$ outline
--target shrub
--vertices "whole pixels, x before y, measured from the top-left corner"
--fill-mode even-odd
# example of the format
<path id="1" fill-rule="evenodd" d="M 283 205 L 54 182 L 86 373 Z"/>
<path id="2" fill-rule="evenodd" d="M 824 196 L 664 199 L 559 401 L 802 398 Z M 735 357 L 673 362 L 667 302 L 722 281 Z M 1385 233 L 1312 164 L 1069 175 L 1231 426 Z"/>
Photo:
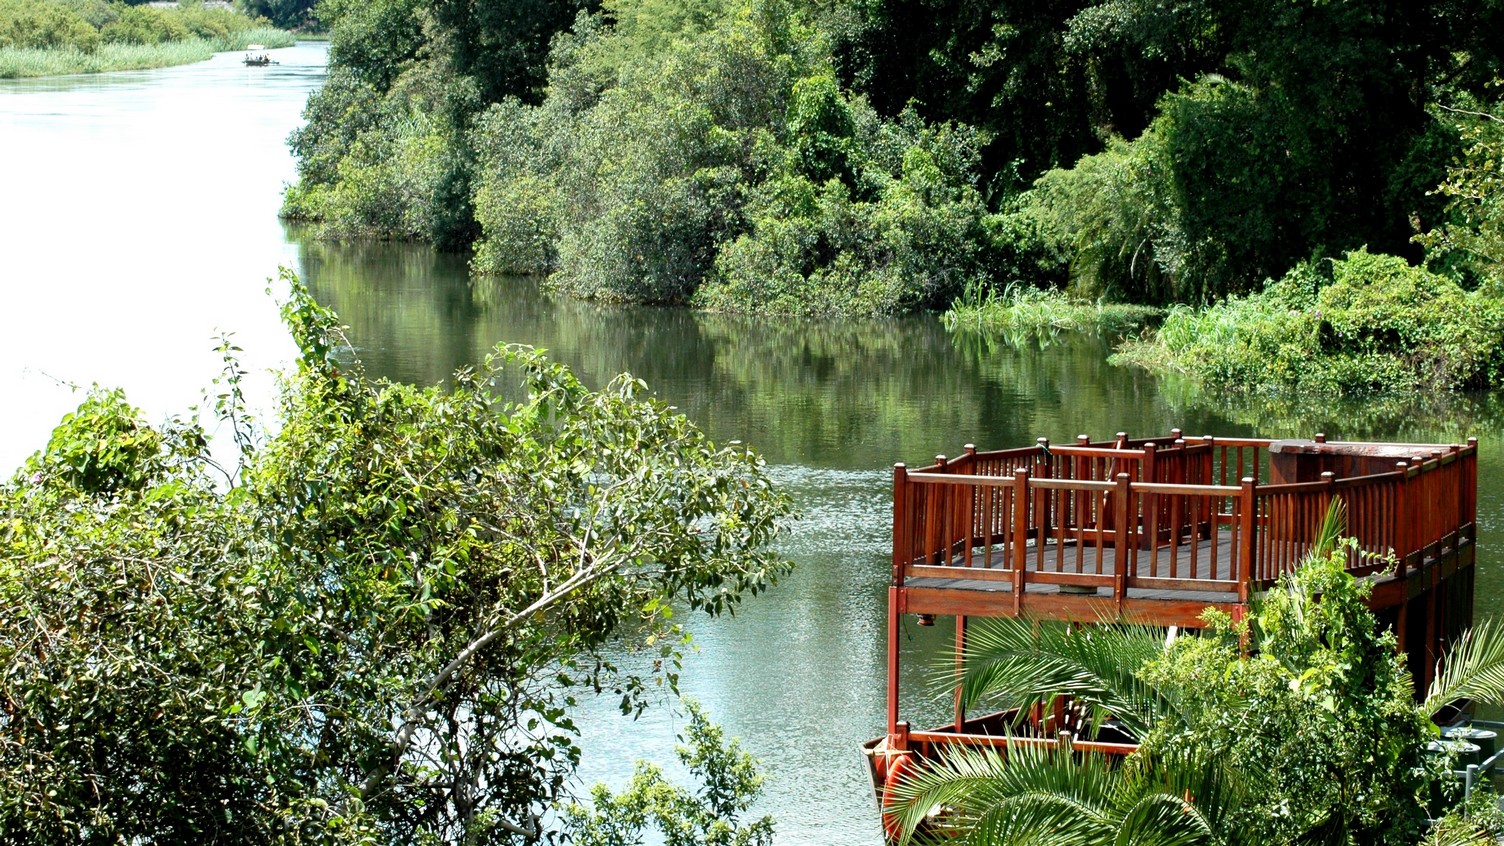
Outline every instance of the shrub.
<path id="1" fill-rule="evenodd" d="M 1498 384 L 1504 371 L 1504 303 L 1485 292 L 1466 293 L 1455 282 L 1406 263 L 1402 258 L 1359 250 L 1329 264 L 1329 278 L 1310 265 L 1300 266 L 1259 294 L 1232 299 L 1203 310 L 1173 308 L 1153 335 L 1124 345 L 1117 357 L 1123 361 L 1185 372 L 1206 386 L 1273 393 L 1291 392 L 1355 396 L 1425 390 L 1455 390 Z"/>

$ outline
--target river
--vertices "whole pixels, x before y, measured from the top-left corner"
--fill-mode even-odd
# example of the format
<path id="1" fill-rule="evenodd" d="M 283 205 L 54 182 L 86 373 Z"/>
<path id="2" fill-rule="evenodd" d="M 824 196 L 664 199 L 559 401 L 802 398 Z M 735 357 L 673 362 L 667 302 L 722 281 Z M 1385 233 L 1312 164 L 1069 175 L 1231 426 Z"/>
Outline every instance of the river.
<path id="1" fill-rule="evenodd" d="M 9 191 L 0 213 L 7 265 L 0 336 L 0 467 L 15 467 L 79 397 L 67 385 L 118 384 L 154 417 L 184 410 L 219 369 L 213 335 L 231 331 L 257 375 L 251 394 L 264 404 L 273 387 L 264 370 L 288 359 L 292 347 L 264 290 L 280 263 L 295 267 L 319 299 L 338 311 L 372 374 L 431 384 L 503 341 L 542 345 L 595 386 L 628 369 L 718 439 L 741 439 L 761 450 L 803 515 L 783 546 L 797 573 L 729 618 L 689 622 L 701 650 L 687 660 L 682 686 L 766 763 L 766 796 L 758 810 L 775 814 L 782 844 L 877 844 L 880 830 L 855 745 L 882 731 L 884 606 L 889 557 L 891 464 L 958 452 L 967 441 L 985 448 L 1125 430 L 1136 435 L 1180 427 L 1193 434 L 1458 440 L 1470 434 L 1481 437 L 1479 613 L 1491 615 L 1504 591 L 1504 426 L 1487 397 L 1424 413 L 1373 406 L 1298 417 L 1274 409 L 1236 410 L 1195 398 L 1142 372 L 1108 365 L 1103 342 L 1080 340 L 1019 349 L 944 330 L 934 317 L 837 323 L 752 320 L 663 309 L 611 308 L 545 296 L 528 279 L 469 279 L 463 260 L 405 244 L 321 244 L 276 221 L 280 187 L 294 172 L 282 139 L 297 125 L 303 100 L 322 80 L 323 47 L 306 45 L 274 52 L 281 65 L 249 70 L 232 53 L 183 69 L 0 83 L 0 143 Z M 635 722 L 618 717 L 608 701 L 585 704 L 583 780 L 623 784 L 638 757 L 669 763 L 680 719 L 661 709 Z M 943 628 L 905 631 L 907 672 L 919 673 L 944 644 Z"/>

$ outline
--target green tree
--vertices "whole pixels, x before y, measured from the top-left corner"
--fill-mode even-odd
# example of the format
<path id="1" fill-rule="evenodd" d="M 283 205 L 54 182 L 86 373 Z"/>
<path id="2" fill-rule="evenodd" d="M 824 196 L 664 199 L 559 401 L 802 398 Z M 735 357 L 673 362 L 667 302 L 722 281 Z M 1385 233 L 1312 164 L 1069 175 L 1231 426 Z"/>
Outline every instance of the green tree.
<path id="1" fill-rule="evenodd" d="M 689 721 L 675 754 L 700 783 L 700 790 L 692 791 L 668 782 L 660 766 L 640 761 L 628 788 L 615 795 L 605 785 L 597 785 L 591 792 L 591 805 L 573 804 L 566 809 L 565 829 L 569 842 L 581 846 L 642 846 L 645 830 L 650 826 L 660 832 L 664 846 L 771 846 L 774 820 L 768 815 L 742 826 L 740 819 L 760 793 L 762 777 L 757 773 L 757 760 L 742 750 L 736 739 L 727 740 L 696 703 L 686 700 Z"/>
<path id="2" fill-rule="evenodd" d="M 242 446 L 243 466 L 222 475 L 205 453 L 205 435 L 191 423 L 151 430 L 113 393 L 91 399 L 0 494 L 0 707 L 0 832 L 28 842 L 150 842 L 234 838 L 248 842 L 510 843 L 535 841 L 579 754 L 569 708 L 580 694 L 607 691 L 634 713 L 675 684 L 684 634 L 673 620 L 674 610 L 724 611 L 772 582 L 786 565 L 767 549 L 789 507 L 750 451 L 715 447 L 683 417 L 642 396 L 643 385 L 625 376 L 597 393 L 531 350 L 507 349 L 445 388 L 420 389 L 365 379 L 332 318 L 296 286 L 285 315 L 302 352 L 273 431 L 257 430 L 240 409 L 237 368 L 228 370 L 216 406 Z M 644 667 L 617 669 L 602 650 L 615 640 L 641 651 Z"/>
<path id="3" fill-rule="evenodd" d="M 1461 136 L 1463 151 L 1449 169 L 1446 178 L 1436 190 L 1447 202 L 1443 223 L 1416 239 L 1428 248 L 1428 260 L 1439 270 L 1456 270 L 1489 287 L 1494 295 L 1504 295 L 1504 167 L 1504 104 L 1495 102 L 1485 107 L 1470 102 L 1464 107 L 1443 107 L 1441 116 L 1455 126 Z M 1496 80 L 1494 88 L 1504 84 Z"/>

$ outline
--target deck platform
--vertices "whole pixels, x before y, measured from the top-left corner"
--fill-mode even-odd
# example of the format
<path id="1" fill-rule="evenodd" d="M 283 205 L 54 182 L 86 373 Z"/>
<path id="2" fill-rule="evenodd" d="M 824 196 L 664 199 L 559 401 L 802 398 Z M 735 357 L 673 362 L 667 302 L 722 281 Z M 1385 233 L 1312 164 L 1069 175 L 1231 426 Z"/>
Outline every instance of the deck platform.
<path id="1" fill-rule="evenodd" d="M 1428 686 L 1440 655 L 1471 625 L 1476 531 L 1477 444 L 1329 443 L 1321 434 L 1309 440 L 1185 437 L 1177 429 L 1167 436 L 1094 442 L 1084 435 L 1063 446 L 1043 439 L 1028 447 L 983 453 L 968 445 L 959 457 L 937 456 L 933 464 L 916 469 L 895 465 L 892 579 L 889 587 L 887 736 L 867 749 L 879 800 L 894 756 L 933 754 L 947 744 L 993 745 L 1015 741 L 987 734 L 959 703 L 951 727 L 921 732 L 900 720 L 899 663 L 900 631 L 907 614 L 930 626 L 940 617 L 953 617 L 958 642 L 964 640 L 968 618 L 1020 616 L 1084 623 L 1126 622 L 1198 628 L 1208 607 L 1241 620 L 1257 597 L 1302 563 L 1334 499 L 1347 507 L 1348 572 L 1374 581 L 1369 604 L 1406 653 L 1417 691 Z M 1053 743 L 1046 719 L 1033 743 Z"/>

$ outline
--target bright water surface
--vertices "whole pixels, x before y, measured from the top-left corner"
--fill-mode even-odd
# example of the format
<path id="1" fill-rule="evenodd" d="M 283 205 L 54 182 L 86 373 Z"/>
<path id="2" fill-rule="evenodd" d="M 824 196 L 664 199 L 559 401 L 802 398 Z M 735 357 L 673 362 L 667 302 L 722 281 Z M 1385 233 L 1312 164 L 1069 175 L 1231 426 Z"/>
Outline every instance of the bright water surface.
<path id="1" fill-rule="evenodd" d="M 946 332 L 933 317 L 858 323 L 788 323 L 639 308 L 615 309 L 542 296 L 527 280 L 469 280 L 463 260 L 403 245 L 332 246 L 303 239 L 277 222 L 280 188 L 294 173 L 283 141 L 323 74 L 324 47 L 307 45 L 273 52 L 279 66 L 245 69 L 235 53 L 179 69 L 0 83 L 0 242 L 6 269 L 0 287 L 0 469 L 16 467 L 79 398 L 67 384 L 119 385 L 154 417 L 185 411 L 219 370 L 212 337 L 230 331 L 257 373 L 251 394 L 264 404 L 273 387 L 264 370 L 288 359 L 292 346 L 264 289 L 280 263 L 296 267 L 321 301 L 339 311 L 371 373 L 414 382 L 433 383 L 503 341 L 543 345 L 595 386 L 628 369 L 719 439 L 742 439 L 761 449 L 803 514 L 784 549 L 800 565 L 796 574 L 728 619 L 690 621 L 702 650 L 687 661 L 683 686 L 766 763 L 767 797 L 760 809 L 777 815 L 780 844 L 877 844 L 880 830 L 855 745 L 883 729 L 885 593 L 889 553 L 891 463 L 956 453 L 968 441 L 987 448 L 1092 434 L 1165 432 L 1174 425 L 1196 434 L 1359 437 L 1454 441 L 1471 433 L 1482 438 L 1479 612 L 1494 615 L 1504 582 L 1504 432 L 1496 402 L 1465 403 L 1441 416 L 1371 408 L 1291 422 L 1276 413 L 1241 413 L 1186 399 L 1142 372 L 1107 365 L 1102 343 L 1082 342 L 1021 351 Z M 635 722 L 620 718 L 608 700 L 586 705 L 584 780 L 622 784 L 639 757 L 669 763 L 680 720 L 661 710 Z M 943 642 L 943 628 L 906 630 L 908 690 Z M 916 697 L 905 711 L 916 717 L 927 709 Z"/>

